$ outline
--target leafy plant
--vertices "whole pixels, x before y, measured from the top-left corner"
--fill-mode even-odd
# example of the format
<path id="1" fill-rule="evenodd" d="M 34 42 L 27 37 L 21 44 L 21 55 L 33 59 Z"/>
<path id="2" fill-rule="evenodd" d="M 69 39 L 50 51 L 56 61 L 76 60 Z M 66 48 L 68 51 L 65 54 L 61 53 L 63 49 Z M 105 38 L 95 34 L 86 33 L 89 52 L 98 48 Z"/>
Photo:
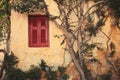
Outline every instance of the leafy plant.
<path id="1" fill-rule="evenodd" d="M 45 61 L 43 60 L 41 60 L 41 64 L 38 65 L 40 66 L 41 70 L 46 71 L 46 68 L 49 66 L 47 66 Z"/>
<path id="2" fill-rule="evenodd" d="M 32 65 L 30 69 L 26 72 L 27 78 L 30 80 L 38 80 L 42 77 L 41 76 L 40 68 L 33 65 Z"/>
<path id="3" fill-rule="evenodd" d="M 58 80 L 57 77 L 57 72 L 56 71 L 52 71 L 50 67 L 46 72 L 46 76 L 47 80 Z"/>
<path id="4" fill-rule="evenodd" d="M 67 74 L 65 74 L 66 68 L 64 67 L 60 67 L 59 66 L 58 71 L 56 70 L 57 71 L 52 70 L 52 68 L 45 64 L 47 63 L 43 60 L 41 60 L 41 65 L 40 63 L 38 67 L 34 65 L 31 65 L 30 69 L 26 71 L 24 71 L 18 68 L 17 68 L 16 64 L 17 65 L 19 61 L 17 57 L 12 53 L 11 54 L 7 56 L 6 65 L 6 67 L 5 80 L 28 80 L 26 79 L 33 80 L 40 80 L 41 78 L 42 72 L 40 71 L 44 71 L 46 73 L 45 76 L 47 80 L 58 80 L 57 72 L 58 72 L 59 71 L 61 74 L 62 79 L 67 80 L 69 78 Z"/>
<path id="5" fill-rule="evenodd" d="M 114 14 L 117 18 L 120 18 L 120 0 L 108 0 L 108 6 L 111 7 L 109 8 L 113 10 Z"/>
<path id="6" fill-rule="evenodd" d="M 11 69 L 10 68 L 6 75 L 6 79 L 4 80 L 26 80 L 26 73 L 20 69 L 14 68 Z"/>
<path id="7" fill-rule="evenodd" d="M 60 73 L 60 78 L 63 80 L 68 80 L 69 77 L 66 73 L 65 75 L 66 69 L 65 67 L 60 67 L 59 65 L 58 70 Z"/>
<path id="8" fill-rule="evenodd" d="M 11 54 L 7 56 L 6 61 L 6 69 L 8 70 L 15 67 L 16 65 L 16 63 L 17 65 L 19 61 L 17 57 L 12 53 Z"/>
<path id="9" fill-rule="evenodd" d="M 28 12 L 26 13 L 32 12 L 43 9 L 46 5 L 45 6 L 44 0 L 17 0 L 19 1 L 14 1 L 12 5 L 13 9 L 18 12 L 23 13 Z"/>
<path id="10" fill-rule="evenodd" d="M 6 62 L 6 72 L 5 77 L 6 75 L 5 80 L 26 80 L 26 75 L 25 77 L 26 73 L 25 72 L 18 68 L 16 68 L 16 66 L 18 63 L 19 62 L 17 57 L 12 53 L 9 55 L 7 55 Z"/>
<path id="11" fill-rule="evenodd" d="M 91 72 L 84 63 L 83 67 L 84 65 L 84 69 L 85 75 L 87 80 L 93 80 Z"/>
<path id="12" fill-rule="evenodd" d="M 45 71 L 46 75 L 45 75 L 47 79 L 48 80 L 59 80 L 59 78 L 65 80 L 66 80 L 70 77 L 66 74 L 65 75 L 66 68 L 64 67 L 60 67 L 59 65 L 58 70 L 54 71 L 55 70 L 51 70 L 53 69 L 49 66 L 45 64 L 47 63 L 43 60 L 41 60 L 41 64 L 39 64 L 41 70 L 44 71 Z M 58 76 L 57 72 L 59 72 L 60 75 Z"/>
<path id="13" fill-rule="evenodd" d="M 0 42 L 6 40 L 7 36 L 6 34 L 7 34 L 9 27 L 10 24 L 9 23 L 8 16 L 7 18 L 8 10 L 6 6 L 8 5 L 6 1 L 5 0 L 1 0 L 0 3 Z"/>

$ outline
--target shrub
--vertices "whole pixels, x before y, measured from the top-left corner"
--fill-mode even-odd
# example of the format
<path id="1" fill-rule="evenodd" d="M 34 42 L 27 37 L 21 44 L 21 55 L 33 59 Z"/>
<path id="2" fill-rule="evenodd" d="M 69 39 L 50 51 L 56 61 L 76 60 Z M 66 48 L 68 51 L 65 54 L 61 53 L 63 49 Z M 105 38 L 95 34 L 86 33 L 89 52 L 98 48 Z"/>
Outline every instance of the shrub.
<path id="1" fill-rule="evenodd" d="M 70 77 L 66 74 L 65 75 L 66 68 L 64 67 L 58 67 L 58 70 L 54 71 L 53 69 L 52 71 L 52 68 L 45 64 L 47 63 L 43 60 L 41 60 L 41 62 L 38 67 L 33 65 L 31 66 L 29 70 L 25 71 L 22 70 L 16 67 L 16 65 L 17 65 L 19 61 L 17 57 L 12 53 L 11 54 L 7 56 L 6 65 L 5 71 L 6 71 L 5 75 L 5 79 L 3 80 L 40 80 L 41 78 L 42 73 L 43 75 L 42 71 L 46 72 L 45 73 L 45 78 L 48 80 L 62 80 L 60 79 L 65 80 L 66 80 Z M 61 73 L 60 74 L 60 76 L 58 76 L 57 72 Z"/>
<path id="2" fill-rule="evenodd" d="M 8 71 L 10 72 L 7 72 L 6 77 L 6 79 L 4 80 L 26 80 L 26 73 L 20 69 L 13 68 Z"/>
<path id="3" fill-rule="evenodd" d="M 33 65 L 32 65 L 30 69 L 26 72 L 27 78 L 30 80 L 38 80 L 42 77 L 41 76 L 40 68 Z"/>

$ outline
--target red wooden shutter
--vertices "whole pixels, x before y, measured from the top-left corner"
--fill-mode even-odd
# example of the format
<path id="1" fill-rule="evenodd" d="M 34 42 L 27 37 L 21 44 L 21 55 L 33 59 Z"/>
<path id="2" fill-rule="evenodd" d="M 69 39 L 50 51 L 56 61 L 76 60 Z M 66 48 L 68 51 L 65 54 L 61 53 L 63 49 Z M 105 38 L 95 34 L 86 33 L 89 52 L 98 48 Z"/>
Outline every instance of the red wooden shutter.
<path id="1" fill-rule="evenodd" d="M 40 42 L 40 45 L 44 47 L 48 47 L 49 45 L 49 39 L 48 41 L 49 37 L 49 31 L 48 20 L 47 16 L 43 16 L 41 17 L 40 18 L 40 38 L 39 36 L 40 40 L 39 38 Z"/>
<path id="2" fill-rule="evenodd" d="M 49 45 L 49 32 L 48 17 L 46 16 L 30 16 L 29 19 L 29 46 L 32 47 L 48 47 Z"/>
<path id="3" fill-rule="evenodd" d="M 35 47 L 39 45 L 38 40 L 38 20 L 37 22 L 38 18 L 35 16 L 30 16 L 29 19 L 29 46 L 31 47 Z"/>

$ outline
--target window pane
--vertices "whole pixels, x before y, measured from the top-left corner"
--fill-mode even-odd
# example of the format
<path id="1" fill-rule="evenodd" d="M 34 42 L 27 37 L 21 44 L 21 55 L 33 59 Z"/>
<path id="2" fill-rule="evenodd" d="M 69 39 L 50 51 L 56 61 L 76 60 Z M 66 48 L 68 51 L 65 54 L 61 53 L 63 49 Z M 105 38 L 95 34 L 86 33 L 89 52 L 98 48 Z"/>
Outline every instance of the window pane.
<path id="1" fill-rule="evenodd" d="M 46 20 L 45 19 L 41 19 L 41 26 L 45 26 L 46 24 Z"/>
<path id="2" fill-rule="evenodd" d="M 32 43 L 37 43 L 37 30 L 33 30 L 32 33 Z"/>
<path id="3" fill-rule="evenodd" d="M 46 34 L 45 30 L 41 30 L 41 43 L 47 42 L 46 41 Z"/>

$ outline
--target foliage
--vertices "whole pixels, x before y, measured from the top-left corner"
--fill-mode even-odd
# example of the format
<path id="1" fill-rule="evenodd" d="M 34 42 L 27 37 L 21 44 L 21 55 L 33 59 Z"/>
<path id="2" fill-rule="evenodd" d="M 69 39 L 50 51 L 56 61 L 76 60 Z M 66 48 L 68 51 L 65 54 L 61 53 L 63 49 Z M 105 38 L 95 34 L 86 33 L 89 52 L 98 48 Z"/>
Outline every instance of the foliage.
<path id="1" fill-rule="evenodd" d="M 84 65 L 84 70 L 86 78 L 86 80 L 93 80 L 91 71 L 89 70 L 85 64 Z"/>
<path id="2" fill-rule="evenodd" d="M 87 80 L 111 80 L 112 74 L 112 70 L 108 70 L 106 73 L 102 74 L 96 74 L 92 73 L 92 71 L 87 68 L 89 66 L 84 65 L 84 69 L 85 75 Z M 95 75 L 96 75 L 96 76 L 95 77 Z M 94 76 L 94 77 L 93 78 L 93 76 Z"/>
<path id="3" fill-rule="evenodd" d="M 9 27 L 9 21 L 7 19 L 7 9 L 5 0 L 1 0 L 0 3 L 0 42 L 6 39 L 6 35 L 8 31 Z"/>
<path id="4" fill-rule="evenodd" d="M 85 44 L 85 48 L 82 53 L 87 54 L 92 53 L 93 49 L 99 46 L 99 44 L 97 43 L 94 43 L 90 44 Z"/>
<path id="5" fill-rule="evenodd" d="M 109 8 L 110 9 L 111 9 L 114 14 L 114 15 L 116 18 L 120 18 L 120 0 L 107 0 L 107 4 L 104 6 L 108 6 Z M 94 0 L 92 1 L 97 2 L 101 1 L 103 0 Z"/>
<path id="6" fill-rule="evenodd" d="M 42 77 L 41 76 L 40 68 L 33 65 L 32 65 L 30 69 L 26 72 L 26 75 L 29 80 L 38 80 Z"/>
<path id="7" fill-rule="evenodd" d="M 101 29 L 105 24 L 106 18 L 102 15 L 103 18 L 99 19 L 100 20 L 96 22 L 98 23 L 94 24 L 95 20 L 92 20 L 91 16 L 90 18 L 89 16 L 87 20 L 90 22 L 87 24 L 86 24 L 85 28 L 86 26 L 85 31 L 89 33 L 89 36 L 94 36 L 95 38 L 98 33 L 100 29 L 101 31 Z M 101 10 L 101 12 L 102 12 L 102 11 Z M 103 14 L 104 14 L 104 13 L 103 12 Z"/>
<path id="8" fill-rule="evenodd" d="M 59 67 L 57 71 L 56 69 L 56 71 L 51 68 L 51 67 L 45 64 L 47 63 L 43 60 L 41 60 L 41 65 L 40 63 L 38 68 L 38 66 L 31 65 L 30 69 L 26 71 L 24 71 L 19 68 L 17 68 L 17 66 L 15 65 L 17 65 L 19 61 L 17 57 L 12 53 L 11 54 L 7 56 L 7 59 L 6 64 L 7 62 L 6 67 L 7 65 L 6 69 L 5 78 L 4 76 L 5 80 L 28 80 L 26 79 L 33 80 L 39 80 L 43 77 L 40 76 L 43 74 L 42 71 L 45 71 L 46 75 L 45 76 L 47 80 L 59 80 L 59 78 L 60 77 L 64 80 L 68 80 L 69 77 L 66 73 L 65 75 L 66 68 L 64 67 Z M 60 72 L 61 75 L 59 76 L 57 74 L 57 72 Z"/>
<path id="9" fill-rule="evenodd" d="M 20 69 L 14 68 L 10 69 L 6 74 L 6 79 L 4 80 L 26 80 L 26 73 Z"/>
<path id="10" fill-rule="evenodd" d="M 45 5 L 43 1 L 45 0 L 16 0 L 18 1 L 14 1 L 12 5 L 13 9 L 18 12 L 22 13 L 27 12 L 27 13 L 31 12 L 35 12 L 35 11 L 43 9 L 46 5 Z"/>
<path id="11" fill-rule="evenodd" d="M 65 75 L 66 69 L 65 67 L 60 67 L 59 65 L 58 70 L 60 74 L 60 78 L 63 80 L 68 80 L 69 78 L 69 77 L 66 73 Z"/>
<path id="12" fill-rule="evenodd" d="M 59 65 L 58 70 L 60 73 L 64 73 L 66 70 L 66 68 L 64 67 L 60 67 Z"/>
<path id="13" fill-rule="evenodd" d="M 112 9 L 116 18 L 120 18 L 120 0 L 108 0 L 108 5 L 110 9 Z"/>
<path id="14" fill-rule="evenodd" d="M 56 73 L 57 75 L 56 71 L 52 71 L 50 67 L 46 72 L 46 76 L 47 80 L 58 80 L 57 77 L 57 76 Z"/>
<path id="15" fill-rule="evenodd" d="M 5 23 L 6 21 L 4 16 L 2 17 L 0 17 L 0 42 L 6 39 L 6 32 L 7 24 Z"/>
<path id="16" fill-rule="evenodd" d="M 6 63 L 7 67 L 6 67 L 8 70 L 15 67 L 18 62 L 19 62 L 17 57 L 12 53 L 11 54 L 7 56 Z"/>
<path id="17" fill-rule="evenodd" d="M 45 64 L 47 63 L 43 60 L 41 60 L 41 64 L 39 64 L 41 70 L 44 71 L 45 71 L 47 80 L 60 80 L 58 79 L 68 80 L 69 77 L 66 73 L 65 75 L 66 68 L 64 67 L 60 67 L 59 65 L 58 70 L 53 70 L 52 67 L 51 67 Z"/>
<path id="18" fill-rule="evenodd" d="M 118 74 L 120 75 L 120 58 L 117 58 L 114 62 L 114 64 L 116 68 Z"/>
<path id="19" fill-rule="evenodd" d="M 38 65 L 40 66 L 41 70 L 46 71 L 46 68 L 49 66 L 47 66 L 45 61 L 43 60 L 41 60 L 41 64 Z"/>
<path id="20" fill-rule="evenodd" d="M 7 55 L 6 62 L 6 72 L 5 77 L 6 75 L 5 79 L 8 80 L 25 80 L 25 72 L 18 68 L 16 68 L 16 66 L 18 63 L 19 62 L 17 57 L 12 53 L 9 55 Z"/>

